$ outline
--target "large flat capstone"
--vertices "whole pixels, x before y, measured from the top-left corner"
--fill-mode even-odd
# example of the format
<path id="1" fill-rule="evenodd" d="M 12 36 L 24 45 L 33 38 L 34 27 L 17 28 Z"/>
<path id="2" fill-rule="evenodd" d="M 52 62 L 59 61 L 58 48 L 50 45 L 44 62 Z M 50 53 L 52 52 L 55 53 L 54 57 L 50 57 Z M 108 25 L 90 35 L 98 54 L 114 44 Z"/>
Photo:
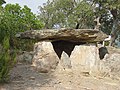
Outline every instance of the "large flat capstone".
<path id="1" fill-rule="evenodd" d="M 53 41 L 57 41 L 61 40 L 73 42 L 86 42 L 84 43 L 89 42 L 87 43 L 92 42 L 99 42 L 104 40 L 104 39 L 108 36 L 101 31 L 92 29 L 58 29 L 60 30 L 56 29 L 50 29 L 48 30 L 31 30 L 24 32 L 22 32 L 16 35 L 16 37 L 24 39 L 34 39 L 40 41 L 48 41 L 52 42 Z"/>

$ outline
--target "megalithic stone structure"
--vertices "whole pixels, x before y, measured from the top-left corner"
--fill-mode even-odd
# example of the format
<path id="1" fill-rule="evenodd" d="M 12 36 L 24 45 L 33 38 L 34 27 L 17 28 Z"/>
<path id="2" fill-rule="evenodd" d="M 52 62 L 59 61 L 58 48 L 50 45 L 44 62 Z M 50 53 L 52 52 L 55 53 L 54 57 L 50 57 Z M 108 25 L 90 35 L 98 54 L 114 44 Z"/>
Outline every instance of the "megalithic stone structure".
<path id="1" fill-rule="evenodd" d="M 104 40 L 108 36 L 101 31 L 100 31 L 96 29 L 50 29 L 46 30 L 31 30 L 24 32 L 19 33 L 15 36 L 18 38 L 25 39 L 34 39 L 38 41 L 39 43 L 36 44 L 34 49 L 35 53 L 33 60 L 33 64 L 42 72 L 48 72 L 52 69 L 54 68 L 54 70 L 57 66 L 61 66 L 65 69 L 70 68 L 72 68 L 73 70 L 84 71 L 84 70 L 90 72 L 96 68 L 99 57 L 99 49 L 95 46 L 96 42 L 100 42 Z M 89 43 L 91 44 L 88 44 Z M 63 64 L 60 64 L 61 63 Z"/>
<path id="2" fill-rule="evenodd" d="M 17 35 L 16 36 L 16 37 L 24 39 L 34 39 L 40 41 L 47 41 L 52 42 L 52 44 L 56 53 L 57 53 L 58 57 L 61 58 L 61 55 L 64 50 L 68 55 L 69 57 L 71 54 L 71 53 L 73 50 L 75 46 L 76 45 L 80 45 L 88 43 L 94 43 L 103 41 L 107 36 L 107 35 L 100 31 L 91 29 L 61 29 L 57 30 L 51 29 L 52 30 L 48 29 L 50 30 L 35 30 L 31 31 L 31 30 L 21 33 Z"/>

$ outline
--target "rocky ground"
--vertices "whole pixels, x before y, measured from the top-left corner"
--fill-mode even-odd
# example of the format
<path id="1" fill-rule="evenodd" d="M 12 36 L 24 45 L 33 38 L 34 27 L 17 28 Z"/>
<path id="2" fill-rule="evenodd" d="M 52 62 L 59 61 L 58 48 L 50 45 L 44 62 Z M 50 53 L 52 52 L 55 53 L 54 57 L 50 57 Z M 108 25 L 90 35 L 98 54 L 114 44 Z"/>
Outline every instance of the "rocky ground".
<path id="1" fill-rule="evenodd" d="M 9 83 L 1 85 L 0 88 L 0 90 L 120 90 L 120 82 L 119 80 L 115 80 L 110 78 L 106 78 L 94 77 L 91 76 L 86 73 L 82 73 L 78 72 L 74 73 L 70 70 L 64 71 L 57 71 L 57 70 L 50 73 L 40 73 L 35 70 L 31 65 L 31 64 L 22 63 L 18 63 L 13 69 L 11 72 L 11 81 Z"/>
<path id="2" fill-rule="evenodd" d="M 0 84 L 0 90 L 120 90 L 120 49 L 118 49 L 107 47 L 108 53 L 109 54 L 105 56 L 105 61 L 103 58 L 102 63 L 102 68 L 105 69 L 105 73 L 107 72 L 108 72 L 107 75 L 105 74 L 104 77 L 97 76 L 97 77 L 92 76 L 88 73 L 81 73 L 79 72 L 80 70 L 75 71 L 71 69 L 64 70 L 60 70 L 59 67 L 55 70 L 48 73 L 42 73 L 38 72 L 32 65 L 30 60 L 30 62 L 28 61 L 32 58 L 31 55 L 25 54 L 24 58 L 21 58 L 22 60 L 27 57 L 27 59 L 24 59 L 27 61 L 23 61 L 19 60 L 17 64 L 15 66 L 11 71 L 10 76 L 10 82 L 5 84 Z M 104 53 L 104 52 L 106 53 L 105 49 L 101 52 Z M 29 59 L 28 56 L 30 57 Z"/>

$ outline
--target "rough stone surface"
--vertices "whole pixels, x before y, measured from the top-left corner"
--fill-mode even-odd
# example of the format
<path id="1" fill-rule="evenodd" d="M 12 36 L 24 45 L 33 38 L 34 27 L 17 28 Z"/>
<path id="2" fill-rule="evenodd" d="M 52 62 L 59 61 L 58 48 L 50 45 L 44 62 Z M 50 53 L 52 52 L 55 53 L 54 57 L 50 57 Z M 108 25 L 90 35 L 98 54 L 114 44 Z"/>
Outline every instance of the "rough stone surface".
<path id="1" fill-rule="evenodd" d="M 88 29 L 65 29 L 55 30 L 51 29 L 53 30 L 33 30 L 24 32 L 16 35 L 16 37 L 24 39 L 34 39 L 42 42 L 36 44 L 34 49 L 35 53 L 34 51 L 35 54 L 33 58 L 33 66 L 34 66 L 41 72 L 48 72 L 52 69 L 55 69 L 59 61 L 59 67 L 60 65 L 63 69 L 67 69 L 70 68 L 75 71 L 76 70 L 90 73 L 97 69 L 98 65 L 99 56 L 98 49 L 95 45 L 93 46 L 80 46 L 83 44 L 94 43 L 102 41 L 108 36 L 102 32 L 98 30 Z M 49 41 L 50 42 L 45 42 L 45 41 Z"/>
<path id="2" fill-rule="evenodd" d="M 105 58 L 105 66 L 109 67 L 108 68 L 108 71 L 111 71 L 109 73 L 110 77 L 115 78 L 120 80 L 120 54 L 115 53 L 111 55 L 110 55 Z"/>
<path id="3" fill-rule="evenodd" d="M 82 72 L 86 72 L 91 73 L 94 71 L 92 70 L 97 70 L 99 58 L 98 49 L 95 45 L 88 46 L 82 45 L 77 45 L 79 46 L 75 46 L 74 50 L 72 52 L 71 56 L 70 56 L 72 68 L 74 70 L 76 70 L 80 72 L 81 71 Z"/>
<path id="4" fill-rule="evenodd" d="M 101 63 L 100 66 L 101 68 L 100 69 L 101 75 L 105 77 L 105 76 L 110 77 L 114 79 L 119 79 L 120 81 L 120 48 L 119 50 L 117 49 L 116 48 L 116 52 L 114 48 L 112 52 L 111 49 L 112 48 L 107 48 L 108 50 L 108 54 L 106 54 L 104 58 L 102 58 L 104 59 L 99 62 Z"/>
<path id="5" fill-rule="evenodd" d="M 101 47 L 99 48 L 94 45 L 96 44 L 86 45 L 75 45 L 75 47 L 73 48 L 71 53 L 69 55 L 69 50 L 71 51 L 70 47 L 68 47 L 68 51 L 67 52 L 67 47 L 64 48 L 66 48 L 65 51 L 63 50 L 60 59 L 58 56 L 54 49 L 55 49 L 52 44 L 51 42 L 38 42 L 40 43 L 36 43 L 34 47 L 34 56 L 33 58 L 33 53 L 25 52 L 21 53 L 18 57 L 17 55 L 17 60 L 20 61 L 30 62 L 30 64 L 33 60 L 33 66 L 38 70 L 36 71 L 44 72 L 46 72 L 45 73 L 55 69 L 59 71 L 64 70 L 72 70 L 73 73 L 79 72 L 82 73 L 89 74 L 93 76 L 98 76 L 102 78 L 105 77 L 109 77 L 115 79 L 120 80 L 120 49 L 116 49 L 112 47 Z M 58 52 L 60 47 L 57 47 L 57 48 Z M 64 47 L 64 43 L 62 43 L 63 45 Z M 59 45 L 58 43 L 57 45 Z M 70 45 L 72 45 L 71 43 Z"/>
<path id="6" fill-rule="evenodd" d="M 18 52 L 20 53 L 16 56 L 16 60 L 19 62 L 21 62 L 32 63 L 33 56 L 33 52 L 29 52 L 23 51 L 22 52 Z"/>
<path id="7" fill-rule="evenodd" d="M 112 47 L 99 47 L 99 57 L 101 59 L 97 61 L 97 71 L 95 72 L 95 76 L 97 76 L 101 78 L 108 77 L 115 79 L 116 79 L 120 80 L 120 49 L 119 49 Z"/>
<path id="8" fill-rule="evenodd" d="M 72 65 L 71 67 L 71 61 L 69 55 L 63 51 L 61 57 L 60 64 L 62 65 L 63 69 L 71 69 Z"/>
<path id="9" fill-rule="evenodd" d="M 52 70 L 53 69 L 55 69 L 58 63 L 59 59 L 55 52 L 51 43 L 52 42 L 39 42 L 35 44 L 34 49 L 33 65 L 39 72 L 42 72 L 46 73 Z"/>
<path id="10" fill-rule="evenodd" d="M 31 30 L 21 33 L 17 34 L 16 37 L 26 39 L 34 39 L 40 41 L 55 41 L 62 40 L 74 42 L 97 42 L 102 41 L 108 36 L 102 32 L 98 30 L 90 29 L 65 29 L 55 30 L 51 29 L 53 30 Z"/>
<path id="11" fill-rule="evenodd" d="M 70 56 L 64 51 L 62 53 L 61 58 L 58 58 L 58 57 L 51 43 L 49 42 L 38 42 L 40 43 L 36 43 L 34 50 L 36 52 L 34 52 L 35 54 L 33 60 L 33 65 L 39 70 L 37 71 L 44 72 L 48 72 L 52 69 L 56 69 L 54 68 L 58 67 L 57 70 L 59 69 L 61 70 L 65 70 L 70 69 L 74 71 L 85 72 L 92 73 L 94 69 L 95 71 L 96 69 L 98 64 L 97 61 L 99 60 L 99 56 L 98 49 L 95 45 L 88 46 L 80 45 L 76 45 L 72 52 Z M 58 63 L 59 61 L 59 65 Z"/>

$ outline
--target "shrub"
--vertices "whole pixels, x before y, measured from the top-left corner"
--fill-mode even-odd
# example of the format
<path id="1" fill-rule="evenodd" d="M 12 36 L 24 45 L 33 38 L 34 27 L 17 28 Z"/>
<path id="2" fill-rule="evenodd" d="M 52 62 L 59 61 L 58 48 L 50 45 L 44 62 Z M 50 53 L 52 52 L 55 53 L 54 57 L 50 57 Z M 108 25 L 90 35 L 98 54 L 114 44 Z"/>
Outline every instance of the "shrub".
<path id="1" fill-rule="evenodd" d="M 9 73 L 11 69 L 15 62 L 15 54 L 12 54 L 11 56 L 10 51 L 9 38 L 10 37 L 6 36 L 3 41 L 2 44 L 3 47 L 1 52 L 0 55 L 0 82 L 7 82 L 9 79 Z"/>

